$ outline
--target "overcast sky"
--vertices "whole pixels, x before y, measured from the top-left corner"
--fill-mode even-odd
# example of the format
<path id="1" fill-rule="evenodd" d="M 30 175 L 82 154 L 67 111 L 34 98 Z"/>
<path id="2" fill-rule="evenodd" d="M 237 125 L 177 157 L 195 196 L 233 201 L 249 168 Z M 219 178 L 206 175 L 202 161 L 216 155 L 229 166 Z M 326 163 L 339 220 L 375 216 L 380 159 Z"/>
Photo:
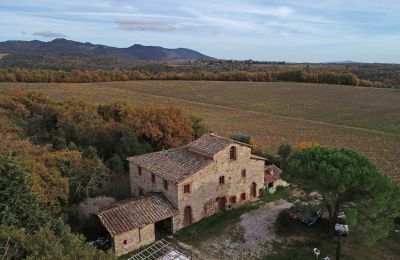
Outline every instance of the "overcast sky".
<path id="1" fill-rule="evenodd" d="M 60 37 L 78 41 L 97 43 L 120 47 L 128 47 L 135 43 L 146 45 L 156 45 L 170 48 L 185 47 L 193 49 L 214 57 L 228 59 L 246 59 L 302 62 L 337 61 L 349 60 L 367 62 L 383 62 L 400 63 L 400 0 L 279 0 L 274 1 L 248 0 L 244 1 L 226 0 L 213 1 L 203 0 L 178 1 L 156 0 L 38 0 L 34 1 L 20 0 L 8 1 L 0 0 L 0 41 L 9 40 L 27 40 L 38 39 L 47 41 Z"/>

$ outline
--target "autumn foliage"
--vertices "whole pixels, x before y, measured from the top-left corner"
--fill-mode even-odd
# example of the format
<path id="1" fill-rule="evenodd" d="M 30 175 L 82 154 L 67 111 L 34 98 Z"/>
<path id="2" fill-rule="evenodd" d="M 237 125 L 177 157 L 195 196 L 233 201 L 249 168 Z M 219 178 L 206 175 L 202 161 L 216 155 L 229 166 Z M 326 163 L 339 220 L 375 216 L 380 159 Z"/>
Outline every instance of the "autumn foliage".
<path id="1" fill-rule="evenodd" d="M 300 142 L 295 145 L 295 149 L 298 150 L 303 150 L 309 148 L 317 147 L 320 146 L 318 143 L 306 141 L 301 141 L 303 142 Z"/>
<path id="2" fill-rule="evenodd" d="M 0 97 L 0 185 L 2 189 L 0 196 L 0 244 L 7 242 L 7 234 L 22 235 L 12 238 L 12 244 L 20 245 L 22 239 L 29 241 L 34 237 L 48 236 L 63 238 L 52 243 L 60 250 L 50 250 L 49 255 L 58 256 L 64 250 L 79 250 L 67 253 L 72 256 L 83 255 L 97 256 L 102 255 L 94 248 L 88 248 L 83 243 L 83 238 L 72 234 L 63 219 L 82 233 L 95 229 L 87 228 L 77 218 L 78 205 L 83 201 L 91 201 L 91 198 L 108 196 L 111 202 L 115 200 L 111 195 L 116 194 L 122 199 L 129 195 L 120 193 L 121 180 L 127 169 L 127 157 L 159 150 L 165 148 L 177 147 L 187 143 L 205 128 L 200 118 L 195 120 L 177 108 L 134 108 L 125 103 L 116 103 L 96 105 L 77 99 L 60 102 L 56 102 L 41 94 L 31 93 L 10 92 Z M 34 249 L 22 246 L 15 258 L 30 256 L 32 258 L 40 257 Z M 44 241 L 39 241 L 36 246 L 43 246 Z M 75 243 L 72 249 L 68 249 L 69 243 Z M 46 226 L 45 230 L 40 228 Z"/>

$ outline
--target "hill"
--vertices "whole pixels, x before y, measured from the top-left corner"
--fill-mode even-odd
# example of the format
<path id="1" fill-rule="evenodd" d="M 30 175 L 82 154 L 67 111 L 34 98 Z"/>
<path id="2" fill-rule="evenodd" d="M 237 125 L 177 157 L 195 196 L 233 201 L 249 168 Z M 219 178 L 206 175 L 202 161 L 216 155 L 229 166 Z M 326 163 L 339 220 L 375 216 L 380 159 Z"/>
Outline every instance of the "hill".
<path id="1" fill-rule="evenodd" d="M 67 55 L 78 56 L 82 55 L 97 56 L 108 56 L 122 58 L 128 58 L 136 60 L 155 61 L 166 61 L 189 60 L 207 60 L 212 58 L 193 50 L 184 48 L 170 49 L 157 46 L 144 46 L 139 44 L 135 44 L 126 48 L 120 48 L 97 44 L 93 44 L 88 42 L 84 43 L 60 38 L 48 42 L 38 41 L 40 40 L 26 41 L 10 41 L 0 42 L 0 52 L 14 55 L 29 54 L 52 55 Z"/>

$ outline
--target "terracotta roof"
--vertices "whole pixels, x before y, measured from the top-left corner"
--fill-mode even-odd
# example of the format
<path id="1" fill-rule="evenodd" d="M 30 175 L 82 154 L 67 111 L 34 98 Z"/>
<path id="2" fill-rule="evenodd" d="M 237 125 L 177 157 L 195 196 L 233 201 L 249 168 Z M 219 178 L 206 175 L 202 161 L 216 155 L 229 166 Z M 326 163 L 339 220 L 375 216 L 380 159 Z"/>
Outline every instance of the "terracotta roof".
<path id="1" fill-rule="evenodd" d="M 190 143 L 187 146 L 190 151 L 193 151 L 212 156 L 224 149 L 229 145 L 234 143 L 234 141 L 232 140 L 220 137 L 213 134 L 206 134 Z"/>
<path id="2" fill-rule="evenodd" d="M 189 176 L 212 162 L 212 159 L 199 155 L 190 152 L 186 146 L 181 148 L 173 149 L 131 157 L 128 160 L 161 177 L 166 180 L 175 182 L 179 182 L 183 180 Z"/>
<path id="3" fill-rule="evenodd" d="M 179 148 L 166 150 L 158 152 L 135 156 L 128 158 L 129 161 L 145 169 L 166 180 L 178 183 L 195 173 L 212 162 L 214 155 L 234 143 L 249 146 L 249 145 L 212 134 L 206 134 L 185 146 Z M 251 158 L 262 158 L 257 156 Z"/>
<path id="4" fill-rule="evenodd" d="M 278 176 L 279 177 L 282 172 L 282 170 L 273 164 L 269 165 L 266 165 L 265 167 L 265 171 L 267 171 L 274 175 L 274 176 Z"/>
<path id="5" fill-rule="evenodd" d="M 252 159 L 261 160 L 267 161 L 267 159 L 263 157 L 252 154 L 250 158 Z"/>
<path id="6" fill-rule="evenodd" d="M 282 171 L 277 166 L 273 165 L 267 165 L 266 167 L 265 165 L 264 180 L 264 184 L 266 185 L 269 183 L 277 181 L 280 177 L 280 175 Z"/>
<path id="7" fill-rule="evenodd" d="M 114 236 L 128 231 L 133 229 L 142 227 L 148 224 L 154 223 L 172 216 L 179 214 L 179 212 L 162 194 L 156 193 L 147 195 L 134 199 L 130 199 L 118 202 L 113 206 L 101 210 L 97 215 L 104 226 L 107 229 L 111 236 Z"/>

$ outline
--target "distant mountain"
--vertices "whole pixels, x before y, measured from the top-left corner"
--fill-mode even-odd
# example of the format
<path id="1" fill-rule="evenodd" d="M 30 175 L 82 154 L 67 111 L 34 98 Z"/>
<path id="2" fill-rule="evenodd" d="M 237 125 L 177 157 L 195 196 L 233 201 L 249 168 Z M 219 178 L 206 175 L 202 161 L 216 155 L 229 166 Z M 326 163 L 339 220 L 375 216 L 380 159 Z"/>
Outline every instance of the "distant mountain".
<path id="1" fill-rule="evenodd" d="M 135 44 L 127 48 L 120 48 L 103 45 L 88 43 L 84 43 L 60 38 L 48 42 L 38 41 L 40 40 L 26 41 L 10 41 L 0 42 L 0 53 L 4 53 L 13 55 L 24 54 L 58 55 L 70 55 L 109 56 L 127 58 L 138 60 L 151 61 L 166 61 L 189 60 L 208 60 L 213 58 L 193 50 L 184 48 L 170 49 L 157 46 L 144 46 L 139 44 Z"/>

